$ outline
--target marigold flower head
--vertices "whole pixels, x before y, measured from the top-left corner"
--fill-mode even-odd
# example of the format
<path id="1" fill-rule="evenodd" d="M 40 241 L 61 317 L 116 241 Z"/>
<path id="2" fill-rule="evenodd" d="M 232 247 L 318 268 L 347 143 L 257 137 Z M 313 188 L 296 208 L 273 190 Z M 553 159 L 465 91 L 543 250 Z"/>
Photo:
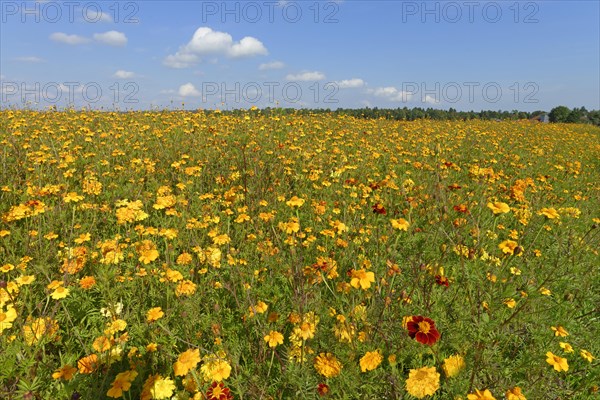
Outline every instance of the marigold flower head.
<path id="1" fill-rule="evenodd" d="M 231 393 L 229 388 L 225 387 L 222 382 L 213 382 L 207 391 L 206 396 L 207 400 L 231 400 L 234 398 L 232 393 Z"/>
<path id="2" fill-rule="evenodd" d="M 155 307 L 150 309 L 149 309 L 146 315 L 147 321 L 148 322 L 152 322 L 156 321 L 164 316 L 164 312 L 163 312 L 161 307 Z"/>
<path id="3" fill-rule="evenodd" d="M 512 240 L 505 240 L 498 245 L 499 249 L 505 254 L 511 255 L 515 254 L 515 250 L 517 249 L 518 245 L 518 243 Z"/>
<path id="4" fill-rule="evenodd" d="M 267 342 L 269 346 L 269 347 L 274 348 L 282 343 L 283 345 L 284 337 L 280 332 L 276 331 L 270 331 L 270 333 L 264 337 L 265 342 Z"/>
<path id="5" fill-rule="evenodd" d="M 366 271 L 364 268 L 359 270 L 352 270 L 351 274 L 352 278 L 350 283 L 352 287 L 357 288 L 362 288 L 360 289 L 365 290 L 370 289 L 371 283 L 375 282 L 375 278 L 374 273 L 370 271 Z"/>
<path id="6" fill-rule="evenodd" d="M 440 336 L 439 332 L 435 326 L 435 322 L 429 318 L 421 316 L 413 316 L 411 320 L 407 322 L 406 326 L 410 337 L 414 339 L 423 344 L 432 345 L 439 340 Z"/>
<path id="7" fill-rule="evenodd" d="M 98 365 L 98 358 L 96 354 L 92 354 L 87 356 L 80 359 L 77 363 L 79 372 L 83 374 L 89 374 L 93 372 L 97 369 Z"/>
<path id="8" fill-rule="evenodd" d="M 225 354 L 217 354 L 203 357 L 203 364 L 201 368 L 201 372 L 203 373 L 204 377 L 207 381 L 215 381 L 219 382 L 228 379 L 230 375 L 231 371 L 231 367 L 229 363 L 224 358 Z"/>
<path id="9" fill-rule="evenodd" d="M 399 219 L 391 219 L 391 224 L 394 229 L 400 230 L 407 231 L 410 226 L 410 224 L 406 219 L 402 218 L 397 218 Z"/>
<path id="10" fill-rule="evenodd" d="M 62 379 L 66 381 L 70 380 L 75 376 L 73 375 L 77 372 L 77 368 L 73 367 L 72 366 L 68 364 L 58 369 L 52 374 L 52 378 L 55 379 Z"/>
<path id="11" fill-rule="evenodd" d="M 200 354 L 198 349 L 190 349 L 179 355 L 178 359 L 173 366 L 175 375 L 178 376 L 184 376 L 200 362 Z"/>
<path id="12" fill-rule="evenodd" d="M 569 366 L 566 358 L 560 357 L 555 355 L 551 352 L 547 352 L 546 355 L 547 357 L 546 362 L 554 367 L 555 370 L 559 372 L 562 371 L 568 371 Z"/>
<path id="13" fill-rule="evenodd" d="M 525 396 L 521 393 L 521 388 L 518 386 L 508 390 L 506 393 L 506 399 L 509 400 L 527 400 Z"/>
<path id="14" fill-rule="evenodd" d="M 435 367 L 424 367 L 417 369 L 410 369 L 409 376 L 406 382 L 406 389 L 409 394 L 419 399 L 432 395 L 439 389 L 440 374 L 437 372 Z"/>
<path id="15" fill-rule="evenodd" d="M 559 325 L 560 326 L 551 326 L 551 328 L 554 332 L 554 335 L 558 337 L 565 337 L 569 335 L 565 328 Z"/>
<path id="16" fill-rule="evenodd" d="M 328 378 L 332 378 L 339 375 L 341 371 L 342 365 L 340 361 L 331 353 L 320 353 L 315 359 L 314 366 L 318 373 Z"/>
<path id="17" fill-rule="evenodd" d="M 478 390 L 475 390 L 475 393 L 469 394 L 467 395 L 467 399 L 470 400 L 496 400 L 496 399 L 488 389 L 486 389 L 482 391 Z"/>
<path id="18" fill-rule="evenodd" d="M 583 359 L 591 363 L 595 358 L 590 352 L 584 349 L 582 349 L 581 351 L 580 349 L 580 354 Z"/>
<path id="19" fill-rule="evenodd" d="M 499 202 L 488 202 L 487 206 L 495 215 L 502 214 L 510 212 L 510 208 L 507 203 Z"/>
<path id="20" fill-rule="evenodd" d="M 464 359 L 461 355 L 454 355 L 445 359 L 443 364 L 442 369 L 446 377 L 448 378 L 456 376 L 461 370 L 465 368 L 465 364 Z"/>
<path id="21" fill-rule="evenodd" d="M 360 366 L 362 372 L 370 371 L 375 369 L 382 363 L 383 357 L 380 351 L 376 350 L 377 351 L 367 352 L 360 360 Z"/>
<path id="22" fill-rule="evenodd" d="M 537 214 L 542 215 L 549 219 L 556 219 L 560 218 L 560 216 L 556 209 L 552 208 L 543 208 L 538 212 L 540 213 Z"/>
<path id="23" fill-rule="evenodd" d="M 321 396 L 325 396 L 329 394 L 330 390 L 329 386 L 327 384 L 323 383 L 319 383 L 317 386 L 317 393 Z"/>

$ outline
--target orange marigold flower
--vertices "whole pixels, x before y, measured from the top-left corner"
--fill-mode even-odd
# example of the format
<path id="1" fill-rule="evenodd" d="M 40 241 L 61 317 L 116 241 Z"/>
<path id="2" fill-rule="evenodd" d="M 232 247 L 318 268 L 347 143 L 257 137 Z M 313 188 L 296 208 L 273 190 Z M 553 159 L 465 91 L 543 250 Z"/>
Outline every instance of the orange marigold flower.
<path id="1" fill-rule="evenodd" d="M 200 361 L 201 360 L 199 350 L 197 349 L 190 349 L 179 355 L 177 362 L 175 362 L 174 367 L 174 372 L 176 376 L 183 376 L 187 374 L 189 370 L 195 368 Z"/>
<path id="2" fill-rule="evenodd" d="M 91 354 L 91 355 L 84 357 L 77 362 L 78 368 L 80 373 L 85 374 L 89 374 L 93 372 L 97 369 L 98 365 L 98 358 L 96 354 Z"/>

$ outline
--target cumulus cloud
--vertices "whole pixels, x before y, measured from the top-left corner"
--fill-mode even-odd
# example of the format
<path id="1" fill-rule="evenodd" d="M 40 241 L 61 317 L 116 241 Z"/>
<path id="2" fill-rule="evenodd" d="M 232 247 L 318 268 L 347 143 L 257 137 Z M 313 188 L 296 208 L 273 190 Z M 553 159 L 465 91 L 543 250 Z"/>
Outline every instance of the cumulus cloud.
<path id="1" fill-rule="evenodd" d="M 178 92 L 180 96 L 185 97 L 199 97 L 201 94 L 195 87 L 192 83 L 187 83 L 185 84 L 180 86 Z"/>
<path id="2" fill-rule="evenodd" d="M 135 77 L 135 75 L 133 72 L 122 70 L 117 70 L 113 76 L 114 77 L 120 79 L 127 79 Z"/>
<path id="3" fill-rule="evenodd" d="M 107 45 L 114 46 L 125 46 L 127 43 L 127 38 L 125 34 L 117 31 L 112 30 L 104 33 L 97 33 L 93 35 L 94 40 Z"/>
<path id="4" fill-rule="evenodd" d="M 256 38 L 247 36 L 235 43 L 230 33 L 215 31 L 207 27 L 200 27 L 195 32 L 191 40 L 185 45 L 181 46 L 175 54 L 169 55 L 163 60 L 163 64 L 172 68 L 187 68 L 202 61 L 202 57 L 209 56 L 223 56 L 231 58 L 238 58 L 255 56 L 268 54 L 266 47 Z"/>
<path id="5" fill-rule="evenodd" d="M 265 70 L 280 69 L 284 67 L 286 65 L 282 62 L 278 61 L 272 61 L 274 62 L 264 63 L 259 65 L 259 70 L 263 71 Z"/>
<path id="6" fill-rule="evenodd" d="M 365 83 L 362 79 L 356 78 L 351 79 L 338 81 L 335 82 L 339 88 L 343 89 L 346 88 L 357 88 L 362 87 L 366 84 Z"/>
<path id="7" fill-rule="evenodd" d="M 84 20 L 87 22 L 92 22 L 92 23 L 101 21 L 102 22 L 113 22 L 113 19 L 111 15 L 100 10 L 94 10 L 90 8 L 86 8 L 88 9 L 85 9 L 85 16 Z"/>
<path id="8" fill-rule="evenodd" d="M 17 57 L 13 59 L 16 61 L 23 62 L 36 63 L 40 63 L 44 61 L 44 60 L 38 57 L 34 56 L 24 56 L 22 57 Z"/>
<path id="9" fill-rule="evenodd" d="M 90 39 L 75 34 L 69 35 L 62 32 L 56 32 L 51 34 L 49 38 L 54 41 L 64 43 L 70 45 L 75 45 L 84 44 L 90 42 Z"/>
<path id="10" fill-rule="evenodd" d="M 317 71 L 311 72 L 305 71 L 307 72 L 302 72 L 298 74 L 289 74 L 286 76 L 286 80 L 293 81 L 317 81 L 325 79 L 325 75 L 322 73 Z"/>
<path id="11" fill-rule="evenodd" d="M 387 99 L 387 100 L 395 102 L 403 102 L 410 101 L 412 97 L 413 93 L 409 92 L 401 91 L 396 88 L 392 86 L 387 87 L 381 87 L 373 89 L 368 90 L 367 92 L 375 96 Z"/>

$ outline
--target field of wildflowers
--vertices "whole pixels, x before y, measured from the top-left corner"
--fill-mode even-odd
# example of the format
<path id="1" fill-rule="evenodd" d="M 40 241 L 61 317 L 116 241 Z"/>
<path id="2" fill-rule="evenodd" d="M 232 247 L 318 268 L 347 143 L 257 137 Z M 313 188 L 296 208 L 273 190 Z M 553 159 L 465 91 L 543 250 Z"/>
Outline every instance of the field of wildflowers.
<path id="1" fill-rule="evenodd" d="M 51 112 L 4 110 L 0 118 L 0 399 L 317 399 L 586 399 L 598 397 L 600 372 L 600 129 L 589 126 L 520 122 L 455 122 L 366 120 L 343 116 L 263 115 L 256 109 L 237 116 L 200 112 Z"/>

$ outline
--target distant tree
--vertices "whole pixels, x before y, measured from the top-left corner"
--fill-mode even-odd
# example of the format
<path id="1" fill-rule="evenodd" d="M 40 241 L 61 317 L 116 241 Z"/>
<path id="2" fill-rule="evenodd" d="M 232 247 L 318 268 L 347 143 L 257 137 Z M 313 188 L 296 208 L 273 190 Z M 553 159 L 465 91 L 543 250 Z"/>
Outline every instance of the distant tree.
<path id="1" fill-rule="evenodd" d="M 557 123 L 563 122 L 567 122 L 567 120 L 571 112 L 571 111 L 568 107 L 564 106 L 557 106 L 551 110 L 549 114 L 550 122 Z"/>

